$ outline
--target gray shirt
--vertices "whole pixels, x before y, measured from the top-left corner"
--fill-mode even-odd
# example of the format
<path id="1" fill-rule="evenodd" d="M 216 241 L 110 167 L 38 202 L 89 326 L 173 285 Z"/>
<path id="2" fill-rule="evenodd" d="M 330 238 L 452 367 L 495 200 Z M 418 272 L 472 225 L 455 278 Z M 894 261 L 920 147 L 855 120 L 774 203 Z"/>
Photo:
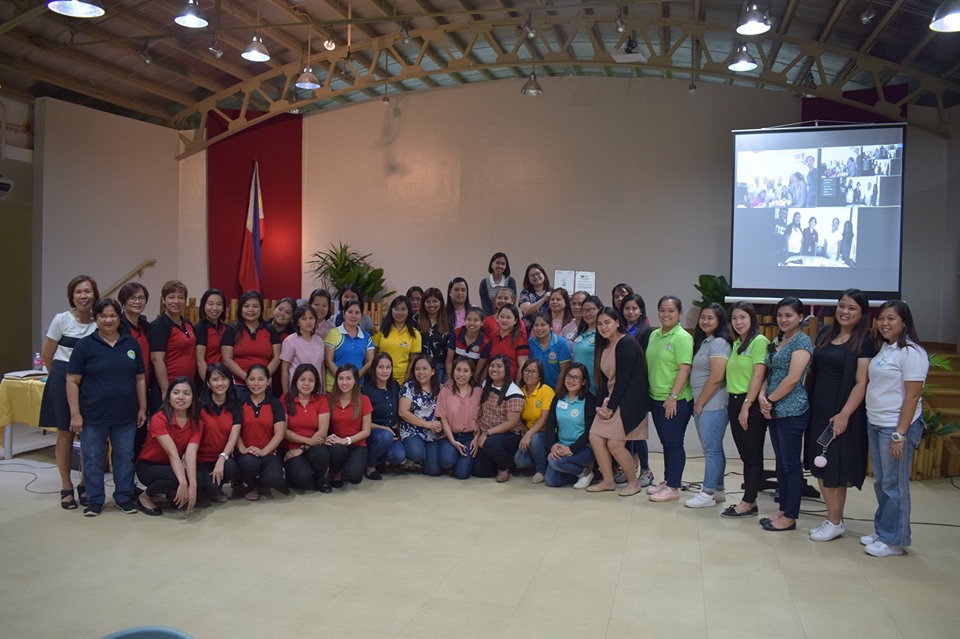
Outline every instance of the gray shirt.
<path id="1" fill-rule="evenodd" d="M 696 402 L 698 401 L 710 375 L 710 366 L 711 358 L 718 357 L 728 360 L 731 352 L 731 345 L 724 339 L 709 336 L 702 343 L 693 358 L 689 382 Z M 728 398 L 725 382 L 721 382 L 718 388 L 704 405 L 703 410 L 718 410 L 727 408 Z"/>

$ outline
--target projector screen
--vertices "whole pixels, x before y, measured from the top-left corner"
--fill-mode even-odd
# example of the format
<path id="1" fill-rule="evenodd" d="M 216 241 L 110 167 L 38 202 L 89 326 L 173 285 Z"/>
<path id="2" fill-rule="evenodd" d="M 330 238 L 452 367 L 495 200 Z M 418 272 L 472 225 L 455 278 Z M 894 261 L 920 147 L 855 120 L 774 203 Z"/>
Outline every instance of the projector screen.
<path id="1" fill-rule="evenodd" d="M 767 301 L 794 294 L 807 303 L 834 303 L 842 290 L 855 287 L 864 291 L 872 302 L 900 297 L 904 145 L 905 125 L 883 125 L 751 130 L 734 132 L 734 180 L 732 221 L 731 298 Z"/>

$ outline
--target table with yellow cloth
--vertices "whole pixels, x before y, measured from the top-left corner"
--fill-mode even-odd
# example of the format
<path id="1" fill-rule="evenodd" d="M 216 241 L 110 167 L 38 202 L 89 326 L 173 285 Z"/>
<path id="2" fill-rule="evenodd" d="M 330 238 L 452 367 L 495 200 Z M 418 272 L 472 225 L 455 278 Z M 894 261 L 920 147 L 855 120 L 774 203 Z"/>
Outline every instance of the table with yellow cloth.
<path id="1" fill-rule="evenodd" d="M 46 382 L 38 379 L 4 377 L 0 383 L 0 429 L 3 433 L 4 453 L 4 459 L 11 459 L 13 455 L 12 424 L 21 423 L 34 427 L 39 427 L 39 419 L 41 400 Z"/>

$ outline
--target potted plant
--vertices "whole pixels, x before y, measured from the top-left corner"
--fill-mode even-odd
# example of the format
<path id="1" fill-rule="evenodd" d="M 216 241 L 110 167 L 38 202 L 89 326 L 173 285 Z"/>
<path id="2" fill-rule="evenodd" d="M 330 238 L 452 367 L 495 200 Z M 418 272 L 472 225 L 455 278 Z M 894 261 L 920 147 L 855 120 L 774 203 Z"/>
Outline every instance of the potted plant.
<path id="1" fill-rule="evenodd" d="M 387 291 L 383 269 L 374 267 L 370 262 L 371 254 L 363 254 L 342 242 L 335 245 L 331 243 L 328 249 L 312 253 L 314 259 L 307 262 L 310 270 L 321 286 L 335 293 L 348 284 L 355 284 L 360 288 L 365 299 L 371 301 L 378 301 L 393 295 L 395 291 Z"/>
<path id="2" fill-rule="evenodd" d="M 698 279 L 698 284 L 695 284 L 695 288 L 701 294 L 702 298 L 693 302 L 694 306 L 701 308 L 711 303 L 716 303 L 722 306 L 725 305 L 725 299 L 730 292 L 731 288 L 729 283 L 725 276 L 721 275 L 701 274 Z"/>
<path id="3" fill-rule="evenodd" d="M 935 385 L 925 383 L 922 388 L 921 393 L 924 405 L 922 415 L 924 427 L 921 441 L 914 453 L 911 476 L 911 480 L 939 479 L 942 475 L 943 453 L 948 435 L 960 431 L 960 425 L 950 422 L 944 423 L 942 413 L 930 407 L 929 398 L 934 395 Z M 931 368 L 948 371 L 953 370 L 950 358 L 944 354 L 930 353 L 928 356 Z"/>

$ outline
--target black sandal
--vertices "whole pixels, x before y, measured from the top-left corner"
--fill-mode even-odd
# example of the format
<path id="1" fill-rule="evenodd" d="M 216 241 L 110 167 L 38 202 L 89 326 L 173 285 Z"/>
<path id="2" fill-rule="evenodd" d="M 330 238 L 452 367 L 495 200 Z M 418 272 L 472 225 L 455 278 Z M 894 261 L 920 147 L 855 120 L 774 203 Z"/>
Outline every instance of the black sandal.
<path id="1" fill-rule="evenodd" d="M 86 496 L 86 489 L 83 484 L 79 484 L 76 488 L 77 492 L 77 497 L 79 501 L 80 505 L 86 507 L 88 503 Z"/>
<path id="2" fill-rule="evenodd" d="M 67 510 L 75 510 L 79 507 L 73 495 L 73 490 L 72 488 L 68 490 L 60 490 L 60 497 L 61 499 L 60 504 L 62 509 Z M 65 501 L 63 500 L 69 496 L 69 500 Z"/>

